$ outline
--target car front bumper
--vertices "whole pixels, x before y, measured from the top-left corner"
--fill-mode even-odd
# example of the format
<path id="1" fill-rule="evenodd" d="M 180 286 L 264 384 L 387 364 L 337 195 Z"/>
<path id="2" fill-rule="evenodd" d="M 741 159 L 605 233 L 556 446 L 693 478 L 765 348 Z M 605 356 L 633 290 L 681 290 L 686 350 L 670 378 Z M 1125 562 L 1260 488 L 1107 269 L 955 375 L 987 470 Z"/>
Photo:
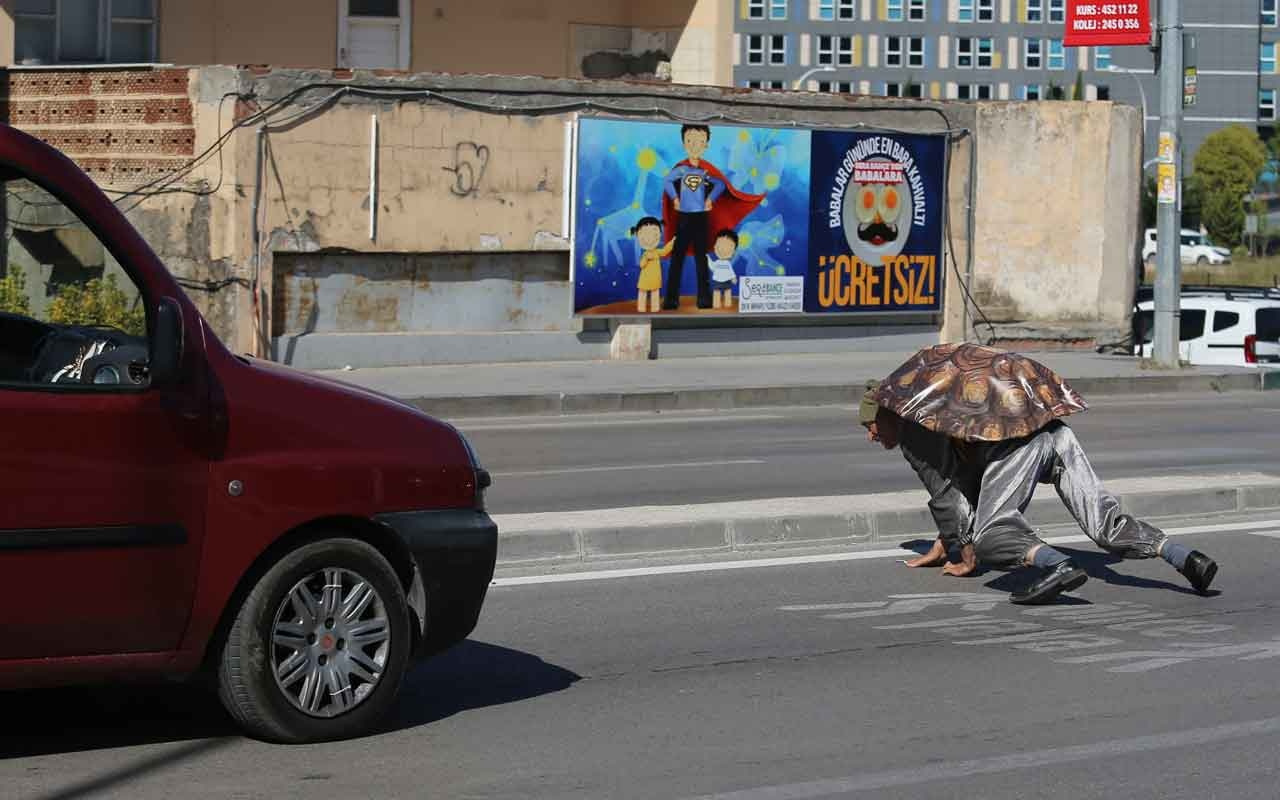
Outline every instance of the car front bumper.
<path id="1" fill-rule="evenodd" d="M 416 567 L 415 586 L 409 601 L 421 607 L 415 609 L 424 627 L 414 655 L 423 656 L 440 651 L 465 638 L 475 627 L 495 568 L 498 532 L 496 523 L 483 511 L 462 509 L 454 510 L 398 512 L 378 515 L 373 520 L 393 530 L 411 555 Z M 414 598 L 419 582 L 425 597 Z"/>

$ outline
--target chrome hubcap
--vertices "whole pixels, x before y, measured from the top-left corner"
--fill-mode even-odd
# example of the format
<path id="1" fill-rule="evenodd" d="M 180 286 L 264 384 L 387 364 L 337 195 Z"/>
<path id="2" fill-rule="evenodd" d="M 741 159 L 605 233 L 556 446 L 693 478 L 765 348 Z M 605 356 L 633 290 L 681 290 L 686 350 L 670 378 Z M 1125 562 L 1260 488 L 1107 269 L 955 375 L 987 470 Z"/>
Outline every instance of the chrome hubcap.
<path id="1" fill-rule="evenodd" d="M 324 718 L 337 716 L 356 707 L 370 695 L 383 675 L 390 647 L 390 625 L 382 599 L 372 585 L 356 573 L 343 569 L 331 568 L 317 572 L 298 582 L 289 592 L 275 615 L 272 631 L 272 666 L 277 685 L 294 706 L 308 715 Z"/>

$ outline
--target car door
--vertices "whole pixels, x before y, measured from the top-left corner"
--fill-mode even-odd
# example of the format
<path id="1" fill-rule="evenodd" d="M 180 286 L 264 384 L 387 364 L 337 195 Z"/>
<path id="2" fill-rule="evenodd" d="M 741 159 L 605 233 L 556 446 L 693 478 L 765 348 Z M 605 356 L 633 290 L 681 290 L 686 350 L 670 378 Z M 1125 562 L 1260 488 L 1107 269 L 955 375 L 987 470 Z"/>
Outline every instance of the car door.
<path id="1" fill-rule="evenodd" d="M 0 177 L 5 196 L 6 236 L 0 257 L 0 501 L 0 570 L 10 600 L 8 613 L 0 616 L 0 660 L 164 651 L 177 647 L 191 608 L 204 533 L 208 461 L 191 434 L 192 416 L 166 391 L 146 386 L 147 308 L 156 306 L 100 237 L 80 220 L 85 216 L 11 170 Z"/>
<path id="2" fill-rule="evenodd" d="M 1202 307 L 1187 307 L 1185 301 L 1180 310 L 1179 325 L 1179 344 L 1181 360 L 1196 364 L 1211 363 L 1205 361 L 1207 349 L 1205 345 L 1206 309 Z"/>
<path id="3" fill-rule="evenodd" d="M 1203 339 L 1202 361 L 1196 363 L 1245 366 L 1244 354 L 1245 334 L 1241 311 L 1234 308 L 1214 308 L 1207 322 L 1207 330 Z"/>

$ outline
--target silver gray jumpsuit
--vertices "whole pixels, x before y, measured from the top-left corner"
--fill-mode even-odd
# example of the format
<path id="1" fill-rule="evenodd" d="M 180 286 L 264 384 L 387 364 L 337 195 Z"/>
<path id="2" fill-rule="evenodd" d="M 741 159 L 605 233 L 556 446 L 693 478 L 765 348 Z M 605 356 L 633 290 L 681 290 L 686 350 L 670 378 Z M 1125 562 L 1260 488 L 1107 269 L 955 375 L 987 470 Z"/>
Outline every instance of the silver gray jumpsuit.
<path id="1" fill-rule="evenodd" d="M 899 447 L 930 495 L 929 508 L 948 549 L 972 542 L 979 562 L 996 569 L 1012 569 L 1025 564 L 1028 551 L 1043 543 L 1024 515 L 1038 483 L 1051 483 L 1084 532 L 1102 549 L 1125 558 L 1142 559 L 1157 557 L 1166 536 L 1160 529 L 1121 513 L 1119 501 L 1107 491 L 1093 470 L 1073 431 L 1061 421 L 1053 421 L 1028 437 L 995 443 L 963 443 L 903 420 Z"/>

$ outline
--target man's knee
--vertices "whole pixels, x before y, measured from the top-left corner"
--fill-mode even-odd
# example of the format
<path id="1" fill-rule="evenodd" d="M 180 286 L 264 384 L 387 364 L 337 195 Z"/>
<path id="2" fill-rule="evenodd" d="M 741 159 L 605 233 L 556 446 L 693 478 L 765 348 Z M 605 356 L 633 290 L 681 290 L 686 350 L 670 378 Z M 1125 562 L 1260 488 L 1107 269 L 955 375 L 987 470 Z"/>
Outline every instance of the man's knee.
<path id="1" fill-rule="evenodd" d="M 1027 552 L 1040 541 L 1034 537 L 1026 537 L 993 531 L 977 538 L 974 544 L 975 554 L 979 562 L 987 566 L 998 569 L 1010 569 L 1024 565 Z"/>

